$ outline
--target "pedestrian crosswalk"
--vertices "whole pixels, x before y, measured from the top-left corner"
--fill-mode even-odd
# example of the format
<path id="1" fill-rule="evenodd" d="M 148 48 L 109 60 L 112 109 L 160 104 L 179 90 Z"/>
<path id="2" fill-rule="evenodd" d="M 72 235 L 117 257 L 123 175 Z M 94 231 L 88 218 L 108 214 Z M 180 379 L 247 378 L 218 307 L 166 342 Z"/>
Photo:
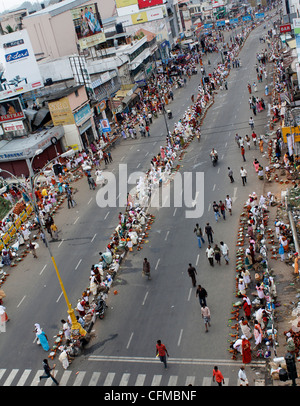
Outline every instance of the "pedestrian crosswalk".
<path id="1" fill-rule="evenodd" d="M 106 387 L 113 386 L 117 387 L 128 386 L 186 386 L 190 385 L 197 386 L 213 386 L 218 385 L 212 379 L 212 377 L 184 376 L 170 375 L 166 372 L 163 374 L 154 374 L 154 375 L 142 373 L 138 374 L 109 372 L 105 373 L 97 371 L 92 372 L 67 370 L 58 371 L 54 370 L 54 376 L 59 382 L 60 386 L 102 386 Z M 43 379 L 40 383 L 39 377 L 45 374 L 43 370 L 34 371 L 30 369 L 26 369 L 22 371 L 18 369 L 6 370 L 8 369 L 0 369 L 0 386 L 56 386 L 51 378 Z M 224 386 L 237 386 L 237 379 L 224 378 L 225 381 Z M 257 385 L 262 386 L 261 378 Z"/>

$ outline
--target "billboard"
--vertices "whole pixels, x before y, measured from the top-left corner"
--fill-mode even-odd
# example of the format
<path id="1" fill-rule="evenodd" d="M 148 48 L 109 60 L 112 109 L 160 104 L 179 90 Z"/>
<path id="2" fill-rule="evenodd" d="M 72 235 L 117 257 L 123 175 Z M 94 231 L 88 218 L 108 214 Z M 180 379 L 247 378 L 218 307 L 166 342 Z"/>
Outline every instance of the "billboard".
<path id="1" fill-rule="evenodd" d="M 140 9 L 145 8 L 152 7 L 150 6 L 155 6 L 163 4 L 163 0 L 138 0 L 138 5 Z"/>
<path id="2" fill-rule="evenodd" d="M 99 13 L 98 8 L 96 3 L 92 3 L 87 5 L 73 9 L 71 11 L 73 22 L 79 45 L 81 49 L 85 49 L 106 41 L 106 38 L 104 33 L 102 21 Z"/>
<path id="3" fill-rule="evenodd" d="M 64 125 L 75 124 L 75 122 L 73 114 L 67 96 L 56 101 L 50 102 L 48 102 L 48 105 L 51 116 L 53 123 L 54 126 L 60 125 Z"/>
<path id="4" fill-rule="evenodd" d="M 4 100 L 0 101 L 0 123 L 10 122 L 10 121 L 23 119 L 25 116 L 19 99 L 18 98 L 14 98 L 12 99 Z"/>
<path id="5" fill-rule="evenodd" d="M 116 0 L 116 7 L 119 8 L 125 7 L 138 4 L 138 0 Z"/>
<path id="6" fill-rule="evenodd" d="M 27 31 L 28 30 L 21 30 L 12 33 L 0 36 L 0 100 L 6 98 L 15 96 L 38 88 L 43 87 L 43 83 L 38 66 Z"/>

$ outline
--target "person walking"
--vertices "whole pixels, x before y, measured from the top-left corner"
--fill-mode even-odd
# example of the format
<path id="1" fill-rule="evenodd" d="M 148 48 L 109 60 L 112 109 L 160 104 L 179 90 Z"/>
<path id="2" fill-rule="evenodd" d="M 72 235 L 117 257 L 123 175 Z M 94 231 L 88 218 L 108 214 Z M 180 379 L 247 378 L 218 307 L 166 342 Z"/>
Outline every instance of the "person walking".
<path id="1" fill-rule="evenodd" d="M 51 378 L 54 383 L 55 383 L 58 387 L 59 383 L 51 373 L 51 371 L 55 369 L 56 365 L 55 363 L 52 368 L 50 367 L 47 359 L 44 359 L 43 362 L 43 367 L 45 374 L 45 375 L 39 377 L 40 382 L 43 379 Z"/>
<path id="2" fill-rule="evenodd" d="M 208 245 L 208 248 L 206 250 L 206 255 L 211 266 L 214 266 L 214 251 L 212 247 L 210 246 L 212 245 Z"/>
<path id="3" fill-rule="evenodd" d="M 215 366 L 213 370 L 213 382 L 217 382 L 218 386 L 223 386 L 221 385 L 225 383 L 225 382 L 224 378 L 221 372 L 217 366 Z"/>
<path id="4" fill-rule="evenodd" d="M 208 243 L 213 243 L 213 233 L 214 233 L 212 228 L 208 222 L 205 227 L 205 232 L 207 236 L 208 240 Z"/>
<path id="5" fill-rule="evenodd" d="M 214 257 L 216 261 L 220 266 L 221 264 L 221 251 L 220 247 L 216 244 L 215 243 L 214 252 Z"/>
<path id="6" fill-rule="evenodd" d="M 47 248 L 47 243 L 45 235 L 43 231 L 40 232 L 40 237 Z"/>
<path id="7" fill-rule="evenodd" d="M 210 321 L 211 323 L 211 317 L 210 310 L 206 304 L 202 304 L 201 310 L 201 314 L 204 321 L 205 327 L 205 332 L 208 332 L 208 325 L 209 327 L 211 326 Z"/>
<path id="8" fill-rule="evenodd" d="M 143 275 L 147 276 L 149 281 L 151 279 L 150 270 L 150 264 L 148 260 L 146 259 L 148 258 L 144 258 L 143 267 L 143 272 L 142 270 Z"/>
<path id="9" fill-rule="evenodd" d="M 231 183 L 233 183 L 234 182 L 233 173 L 232 169 L 229 167 L 228 168 L 228 176 L 230 179 Z"/>
<path id="10" fill-rule="evenodd" d="M 226 220 L 225 212 L 226 210 L 225 203 L 223 203 L 220 199 L 219 204 L 220 211 L 222 215 L 224 220 Z"/>
<path id="11" fill-rule="evenodd" d="M 199 224 L 197 223 L 194 230 L 194 233 L 196 233 L 196 235 L 198 242 L 198 247 L 200 248 L 202 247 L 201 242 L 204 243 L 205 243 L 205 239 L 204 241 L 202 230 L 200 226 L 199 228 Z"/>
<path id="12" fill-rule="evenodd" d="M 249 122 L 249 123 L 251 130 L 254 130 L 254 121 L 252 117 L 250 117 Z"/>
<path id="13" fill-rule="evenodd" d="M 214 213 L 216 222 L 218 222 L 218 218 L 222 217 L 221 216 L 219 212 L 219 206 L 216 202 L 215 200 L 213 203 L 213 207 L 212 205 Z"/>
<path id="14" fill-rule="evenodd" d="M 227 195 L 225 200 L 225 204 L 228 211 L 229 211 L 230 215 L 232 215 L 232 200 L 229 195 Z"/>
<path id="15" fill-rule="evenodd" d="M 245 186 L 247 183 L 247 173 L 246 168 L 245 170 L 242 166 L 240 172 L 240 173 L 242 181 L 243 186 Z"/>
<path id="16" fill-rule="evenodd" d="M 33 243 L 30 239 L 29 244 L 29 249 L 32 254 L 34 258 L 38 258 L 36 254 L 36 243 Z"/>
<path id="17" fill-rule="evenodd" d="M 196 271 L 195 267 L 192 266 L 192 264 L 189 264 L 189 266 L 188 271 L 187 271 L 192 281 L 193 287 L 197 286 L 196 285 L 196 276 L 194 275 L 197 275 L 197 271 Z"/>
<path id="18" fill-rule="evenodd" d="M 164 363 L 165 369 L 167 369 L 167 355 L 169 358 L 169 354 L 166 347 L 161 341 L 162 340 L 157 340 L 156 347 L 156 356 L 160 358 L 160 361 Z"/>
<path id="19" fill-rule="evenodd" d="M 246 161 L 245 154 L 245 149 L 243 145 L 241 147 L 241 153 L 244 163 Z"/>
<path id="20" fill-rule="evenodd" d="M 206 302 L 207 292 L 205 288 L 204 288 L 200 285 L 199 284 L 196 290 L 196 297 L 200 298 L 199 299 L 200 304 L 202 307 L 202 305 L 206 306 L 207 305 Z"/>
<path id="21" fill-rule="evenodd" d="M 239 386 L 249 386 L 249 382 L 246 375 L 244 366 L 242 365 L 239 370 L 238 373 L 238 382 Z"/>
<path id="22" fill-rule="evenodd" d="M 227 244 L 225 244 L 222 240 L 220 243 L 222 254 L 226 262 L 226 265 L 230 264 L 229 263 L 229 256 L 228 258 L 229 250 Z"/>

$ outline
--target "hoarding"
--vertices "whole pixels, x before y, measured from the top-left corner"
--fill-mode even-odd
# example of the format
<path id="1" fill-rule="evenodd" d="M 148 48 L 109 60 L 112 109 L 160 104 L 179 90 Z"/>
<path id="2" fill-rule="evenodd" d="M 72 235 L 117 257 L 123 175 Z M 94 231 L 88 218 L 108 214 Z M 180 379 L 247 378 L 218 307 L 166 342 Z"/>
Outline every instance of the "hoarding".
<path id="1" fill-rule="evenodd" d="M 79 45 L 81 49 L 85 49 L 106 41 L 106 38 L 104 33 L 102 21 L 99 13 L 98 8 L 96 3 L 93 3 L 80 7 L 72 9 L 71 13 Z"/>
<path id="2" fill-rule="evenodd" d="M 43 82 L 27 31 L 28 30 L 22 30 L 0 36 L 0 100 L 20 94 L 31 91 L 38 88 L 43 87 Z"/>
<path id="3" fill-rule="evenodd" d="M 163 0 L 138 0 L 138 5 L 140 9 L 147 8 L 153 6 L 155 6 L 163 4 Z"/>
<path id="4" fill-rule="evenodd" d="M 63 98 L 60 98 L 62 99 L 56 101 L 50 102 L 48 104 L 49 109 L 53 123 L 55 126 L 60 125 L 64 125 L 75 124 L 75 120 L 67 97 Z"/>
<path id="5" fill-rule="evenodd" d="M 19 120 L 25 118 L 25 116 L 19 99 L 17 98 L 11 98 L 13 99 L 4 100 L 0 101 L 0 123 L 10 122 L 15 120 Z"/>
<path id="6" fill-rule="evenodd" d="M 291 24 L 289 23 L 281 25 L 280 26 L 280 33 L 284 33 L 292 31 L 291 30 Z"/>
<path id="7" fill-rule="evenodd" d="M 138 4 L 138 0 L 115 0 L 116 2 L 117 9 L 118 8 L 120 8 L 129 6 L 133 5 Z"/>

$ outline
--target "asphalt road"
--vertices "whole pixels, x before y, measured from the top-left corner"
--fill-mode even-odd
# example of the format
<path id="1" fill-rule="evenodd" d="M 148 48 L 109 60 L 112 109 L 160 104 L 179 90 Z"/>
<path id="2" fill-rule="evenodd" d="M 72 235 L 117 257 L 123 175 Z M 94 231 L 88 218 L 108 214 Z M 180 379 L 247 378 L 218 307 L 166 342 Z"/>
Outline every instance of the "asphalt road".
<path id="1" fill-rule="evenodd" d="M 248 121 L 250 116 L 247 83 L 256 81 L 256 53 L 264 47 L 258 40 L 263 30 L 262 25 L 252 32 L 239 56 L 242 62 L 242 68 L 232 69 L 228 81 L 228 91 L 219 91 L 203 122 L 201 143 L 196 140 L 188 147 L 179 172 L 204 172 L 204 212 L 200 219 L 186 218 L 186 207 L 168 207 L 149 210 L 157 217 L 149 233 L 149 241 L 140 252 L 129 253 L 113 286 L 118 291 L 117 295 L 110 294 L 108 300 L 109 307 L 105 319 L 95 324 L 96 337 L 89 345 L 84 355 L 76 359 L 70 367 L 71 373 L 79 372 L 77 384 L 88 384 L 88 378 L 99 379 L 98 385 L 134 385 L 136 378 L 145 385 L 156 384 L 185 384 L 189 377 L 195 377 L 197 385 L 210 376 L 216 361 L 230 385 L 235 385 L 238 364 L 231 361 L 228 351 L 228 322 L 232 305 L 235 300 L 235 247 L 241 209 L 250 192 L 262 193 L 263 183 L 258 182 L 252 163 L 256 156 L 261 163 L 265 163 L 258 150 L 245 151 L 247 162 L 243 163 L 242 158 L 234 140 L 235 133 L 250 135 Z M 5 380 L 12 369 L 16 370 L 14 378 L 7 381 L 14 386 L 24 370 L 38 371 L 45 354 L 34 342 L 34 322 L 42 325 L 52 345 L 54 341 L 53 337 L 61 327 L 60 320 L 66 317 L 66 305 L 47 250 L 39 244 L 38 259 L 29 258 L 12 270 L 4 286 L 7 296 L 5 303 L 10 319 L 6 333 L 1 333 L 0 348 L 0 379 Z M 84 178 L 76 184 L 80 192 L 75 195 L 77 206 L 69 211 L 65 205 L 54 218 L 60 230 L 60 241 L 50 244 L 70 300 L 74 307 L 83 290 L 87 287 L 91 264 L 97 263 L 99 251 L 103 250 L 118 221 L 119 207 L 99 208 L 96 202 L 96 191 L 90 191 Z M 107 170 L 113 170 L 118 179 L 118 163 L 128 164 L 128 174 L 134 171 L 146 171 L 150 165 L 150 159 L 164 143 L 166 131 L 164 119 L 160 116 L 151 127 L 151 138 L 123 141 L 112 153 L 114 161 Z M 214 229 L 214 241 L 218 243 L 223 240 L 230 247 L 230 266 L 210 267 L 205 256 L 206 243 L 202 249 L 198 248 L 193 229 L 197 221 L 203 228 L 208 221 Z M 212 316 L 212 325 L 209 333 L 205 333 L 198 300 L 187 273 L 189 262 L 197 268 L 197 281 L 208 290 L 208 303 Z M 190 104 L 191 94 L 195 93 L 199 83 L 199 74 L 193 76 L 185 88 L 177 90 L 171 106 L 174 116 L 168 123 L 171 129 Z M 211 207 L 213 201 L 223 200 L 228 193 L 234 200 L 233 215 L 216 223 Z M 165 343 L 170 353 L 169 368 L 165 371 L 155 356 L 155 343 L 158 338 Z M 266 132 L 267 110 L 255 117 L 255 129 L 258 134 Z M 143 257 L 149 258 L 152 269 L 152 281 L 145 280 L 141 274 Z M 248 185 L 243 188 L 238 171 L 242 165 L 248 170 Z M 208 157 L 212 146 L 218 151 L 220 160 L 215 168 Z M 231 184 L 227 176 L 228 165 L 234 170 L 235 183 Z M 210 58 L 212 66 L 221 59 L 219 54 L 211 54 Z M 258 96 L 264 96 L 264 82 L 258 85 Z M 213 67 L 205 65 L 208 71 Z"/>

